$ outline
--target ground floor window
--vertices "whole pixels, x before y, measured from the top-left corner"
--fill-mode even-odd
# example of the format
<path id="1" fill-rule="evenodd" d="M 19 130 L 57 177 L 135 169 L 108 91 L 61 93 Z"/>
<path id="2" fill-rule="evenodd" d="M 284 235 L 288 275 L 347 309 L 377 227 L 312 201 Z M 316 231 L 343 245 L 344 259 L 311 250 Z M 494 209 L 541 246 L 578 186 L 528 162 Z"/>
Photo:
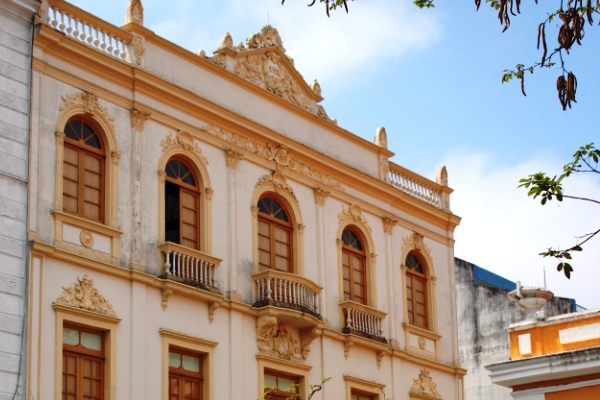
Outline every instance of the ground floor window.
<path id="1" fill-rule="evenodd" d="M 265 370 L 264 373 L 265 398 L 268 400 L 284 400 L 292 398 L 296 398 L 299 394 L 299 378 L 294 376 L 271 370 Z"/>
<path id="2" fill-rule="evenodd" d="M 104 336 L 102 332 L 76 326 L 63 326 L 63 360 L 62 383 L 62 400 L 104 400 L 104 366 L 105 360 L 104 347 Z"/>
<path id="3" fill-rule="evenodd" d="M 355 390 L 351 390 L 351 400 L 375 400 L 376 396 L 368 393 Z"/>
<path id="4" fill-rule="evenodd" d="M 202 400 L 203 396 L 203 386 L 202 355 L 171 347 L 169 350 L 169 400 Z"/>

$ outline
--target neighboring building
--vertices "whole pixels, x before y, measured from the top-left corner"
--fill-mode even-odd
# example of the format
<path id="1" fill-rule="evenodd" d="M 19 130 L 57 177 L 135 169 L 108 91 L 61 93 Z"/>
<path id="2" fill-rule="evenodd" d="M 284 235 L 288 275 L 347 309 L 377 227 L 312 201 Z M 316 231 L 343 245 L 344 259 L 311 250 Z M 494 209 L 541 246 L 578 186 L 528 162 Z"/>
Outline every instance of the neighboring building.
<path id="1" fill-rule="evenodd" d="M 511 400 L 510 389 L 493 384 L 485 367 L 489 365 L 507 360 L 510 355 L 510 343 L 504 329 L 511 324 L 532 318 L 507 298 L 508 292 L 517 288 L 515 283 L 471 263 L 455 257 L 456 274 L 457 310 L 459 326 L 459 347 L 461 364 L 467 371 L 464 381 L 465 400 Z M 553 297 L 542 310 L 546 316 L 570 313 L 574 311 L 575 303 L 573 299 Z"/>
<path id="2" fill-rule="evenodd" d="M 391 162 L 385 129 L 379 128 L 373 144 L 339 127 L 324 111 L 319 83 L 306 84 L 285 51 L 277 31 L 268 25 L 240 46 L 227 33 L 212 56 L 191 53 L 145 29 L 141 1 L 129 1 L 125 26 L 118 28 L 64 1 L 52 0 L 34 41 L 31 146 L 29 217 L 30 259 L 30 334 L 28 352 L 28 399 L 160 399 L 251 400 L 263 396 L 265 386 L 290 387 L 305 396 L 311 384 L 332 378 L 313 399 L 395 399 L 462 399 L 464 369 L 460 367 L 457 335 L 453 233 L 461 219 L 450 212 L 446 169 L 440 168 L 435 183 Z M 290 395 L 276 390 L 270 398 L 284 398 Z"/>
<path id="3" fill-rule="evenodd" d="M 512 324 L 507 328 L 510 339 L 510 360 L 488 366 L 492 383 L 512 389 L 512 398 L 526 400 L 570 400 L 575 399 L 600 400 L 600 308 L 557 316 L 537 321 L 528 321 Z"/>
<path id="4" fill-rule="evenodd" d="M 26 292 L 27 260 L 28 256 L 26 219 L 27 215 L 29 147 L 31 57 L 33 26 L 33 21 L 40 4 L 38 0 L 3 0 L 0 5 L 0 307 L 0 399 L 21 399 L 25 382 L 26 364 L 24 358 L 24 350 L 26 346 Z"/>

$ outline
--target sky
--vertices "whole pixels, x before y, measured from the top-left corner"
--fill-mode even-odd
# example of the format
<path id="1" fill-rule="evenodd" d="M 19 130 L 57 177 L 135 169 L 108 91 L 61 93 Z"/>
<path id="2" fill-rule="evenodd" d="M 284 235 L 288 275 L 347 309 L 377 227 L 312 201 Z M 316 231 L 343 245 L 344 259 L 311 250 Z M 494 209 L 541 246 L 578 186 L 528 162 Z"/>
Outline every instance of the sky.
<path id="1" fill-rule="evenodd" d="M 600 228 L 600 205 L 578 201 L 550 202 L 544 206 L 527 197 L 525 189 L 517 189 L 519 179 L 540 171 L 558 175 L 580 145 L 595 142 L 600 147 L 598 111 L 600 104 L 600 27 L 586 25 L 582 46 L 575 45 L 564 59 L 566 69 L 574 72 L 578 79 L 577 100 L 572 109 L 564 112 L 558 100 L 555 81 L 561 72 L 556 67 L 525 75 L 525 98 L 517 82 L 501 84 L 502 71 L 521 63 L 529 66 L 541 60 L 541 52 L 536 50 L 537 28 L 551 9 L 559 8 L 559 0 L 522 2 L 520 15 L 511 18 L 511 27 L 503 33 L 495 11 L 483 4 L 477 13 L 472 0 L 437 0 L 435 9 L 418 10 L 410 0 L 357 0 L 349 3 L 349 13 L 336 11 L 328 19 L 321 4 L 308 8 L 309 0 L 267 0 L 143 0 L 146 28 L 191 51 L 205 50 L 210 55 L 225 32 L 230 32 L 235 43 L 243 42 L 268 22 L 278 30 L 288 54 L 307 82 L 318 79 L 325 99 L 321 104 L 340 126 L 372 142 L 377 127 L 385 126 L 390 150 L 397 154 L 391 160 L 433 180 L 438 166 L 447 165 L 453 213 L 463 218 L 455 233 L 455 256 L 527 286 L 544 286 L 544 267 L 547 287 L 557 296 L 570 297 L 588 309 L 600 307 L 600 237 L 591 240 L 571 261 L 574 271 L 569 281 L 556 268 L 557 262 L 537 255 L 550 246 L 565 248 L 575 245 L 576 237 Z M 70 2 L 114 24 L 123 24 L 127 0 L 71 0 Z M 600 199 L 600 176 L 587 173 L 565 181 L 565 194 Z M 556 47 L 557 19 L 545 28 L 549 49 Z"/>

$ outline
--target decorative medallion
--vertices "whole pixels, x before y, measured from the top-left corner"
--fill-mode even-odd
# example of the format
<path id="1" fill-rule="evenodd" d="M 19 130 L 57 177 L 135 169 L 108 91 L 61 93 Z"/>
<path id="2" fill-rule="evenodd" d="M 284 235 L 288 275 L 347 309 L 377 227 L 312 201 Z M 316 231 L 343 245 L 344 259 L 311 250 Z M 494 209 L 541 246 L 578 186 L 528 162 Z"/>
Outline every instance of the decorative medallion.
<path id="1" fill-rule="evenodd" d="M 83 230 L 85 231 L 82 231 L 79 238 L 81 243 L 84 247 L 89 248 L 93 246 L 94 244 L 94 239 L 92 234 L 88 231 Z"/>
<path id="2" fill-rule="evenodd" d="M 437 386 L 430 376 L 430 372 L 425 369 L 422 369 L 418 378 L 413 378 L 413 383 L 410 389 L 410 392 L 414 393 L 427 395 L 432 397 L 441 398 L 441 396 L 437 390 Z"/>
<path id="3" fill-rule="evenodd" d="M 193 136 L 189 132 L 183 131 L 179 131 L 174 138 L 173 135 L 170 131 L 165 139 L 160 142 L 160 144 L 163 148 L 163 152 L 175 146 L 181 146 L 184 150 L 189 151 L 195 152 L 202 162 L 206 165 L 208 165 L 208 159 L 203 155 L 199 144 L 195 143 Z"/>
<path id="4" fill-rule="evenodd" d="M 321 96 L 321 89 L 320 85 L 317 80 L 318 79 L 314 79 L 313 83 L 310 86 L 313 91 L 316 95 Z"/>
<path id="5" fill-rule="evenodd" d="M 421 350 L 425 350 L 426 345 L 426 341 L 423 337 L 419 337 L 418 342 L 419 347 Z"/>
<path id="6" fill-rule="evenodd" d="M 115 316 L 114 310 L 111 304 L 101 295 L 99 293 L 97 289 L 93 287 L 94 281 L 86 275 L 77 278 L 79 284 L 75 284 L 70 287 L 63 287 L 64 291 L 57 299 L 56 303 L 98 313 L 104 315 Z"/>

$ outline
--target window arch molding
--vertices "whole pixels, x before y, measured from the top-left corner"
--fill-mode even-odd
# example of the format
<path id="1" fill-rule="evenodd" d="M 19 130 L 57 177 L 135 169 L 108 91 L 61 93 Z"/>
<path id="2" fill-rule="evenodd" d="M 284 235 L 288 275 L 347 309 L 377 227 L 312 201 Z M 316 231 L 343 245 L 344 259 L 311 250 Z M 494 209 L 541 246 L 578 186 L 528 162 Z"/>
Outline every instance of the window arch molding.
<path id="1" fill-rule="evenodd" d="M 281 203 L 286 209 L 292 222 L 293 258 L 293 269 L 295 275 L 304 276 L 303 238 L 304 226 L 299 204 L 296 198 L 293 190 L 287 183 L 284 175 L 279 172 L 275 172 L 261 177 L 256 185 L 252 198 L 251 208 L 252 212 L 253 261 L 254 268 L 254 272 L 259 272 L 258 228 L 258 201 L 264 196 L 269 195 Z"/>
<path id="2" fill-rule="evenodd" d="M 113 119 L 105 108 L 99 105 L 97 95 L 83 91 L 72 95 L 62 96 L 63 102 L 59 107 L 60 113 L 56 125 L 56 154 L 55 197 L 55 210 L 63 212 L 64 140 L 66 136 L 64 130 L 68 122 L 76 118 L 82 120 L 97 129 L 95 133 L 100 136 L 105 147 L 104 180 L 104 218 L 103 223 L 113 228 L 118 228 L 118 167 L 120 156 L 118 148 Z"/>
<path id="3" fill-rule="evenodd" d="M 213 191 L 211 188 L 210 179 L 207 168 L 208 161 L 199 151 L 199 147 L 192 147 L 179 143 L 170 147 L 163 152 L 159 161 L 159 185 L 158 189 L 159 199 L 158 204 L 159 208 L 158 213 L 158 239 L 159 243 L 165 243 L 165 193 L 166 171 L 167 163 L 174 158 L 184 162 L 192 170 L 194 174 L 199 180 L 198 185 L 200 197 L 200 251 L 210 254 L 212 254 L 212 221 L 211 204 Z"/>
<path id="4" fill-rule="evenodd" d="M 376 299 L 377 299 L 375 275 L 376 261 L 377 255 L 374 250 L 375 246 L 374 241 L 371 235 L 372 229 L 369 224 L 360 207 L 353 203 L 347 210 L 343 205 L 342 210 L 338 215 L 339 222 L 336 236 L 336 240 L 338 252 L 338 277 L 339 295 L 340 303 L 344 299 L 343 276 L 343 245 L 342 236 L 345 229 L 349 228 L 354 232 L 359 234 L 364 246 L 366 278 L 367 301 L 366 305 L 373 308 L 377 308 Z"/>
<path id="5" fill-rule="evenodd" d="M 409 236 L 404 238 L 401 250 L 401 264 L 402 286 L 404 297 L 403 302 L 404 320 L 406 324 L 409 324 L 408 311 L 406 297 L 407 271 L 406 260 L 409 254 L 415 255 L 425 267 L 427 305 L 427 314 L 428 326 L 427 330 L 436 333 L 438 332 L 437 315 L 436 290 L 436 284 L 437 278 L 435 274 L 434 264 L 430 248 L 423 243 L 423 236 L 415 232 Z"/>

